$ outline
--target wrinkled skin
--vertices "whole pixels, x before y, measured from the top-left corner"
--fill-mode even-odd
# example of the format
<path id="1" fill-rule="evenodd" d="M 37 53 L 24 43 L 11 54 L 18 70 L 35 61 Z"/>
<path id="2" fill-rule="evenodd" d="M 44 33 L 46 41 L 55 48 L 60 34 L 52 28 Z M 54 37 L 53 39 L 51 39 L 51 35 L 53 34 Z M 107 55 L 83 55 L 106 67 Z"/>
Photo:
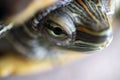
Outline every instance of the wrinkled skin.
<path id="1" fill-rule="evenodd" d="M 98 5 L 96 6 L 92 6 L 92 9 L 91 9 L 88 11 L 85 7 L 87 7 L 87 2 L 84 5 L 84 2 L 85 0 L 77 0 L 78 5 L 82 5 L 82 6 L 76 6 L 79 7 L 84 7 L 83 13 L 84 12 L 85 13 L 89 12 L 85 15 L 80 11 L 83 9 L 81 8 L 80 8 L 81 10 L 78 10 L 76 7 L 76 11 L 79 13 L 73 12 L 68 13 L 68 14 L 72 14 L 73 19 L 66 17 L 69 15 L 62 15 L 58 13 L 58 15 L 57 17 L 53 10 L 53 13 L 51 14 L 50 12 L 50 16 L 54 18 L 56 17 L 58 20 L 58 22 L 56 22 L 64 27 L 64 30 L 68 32 L 67 39 L 63 37 L 62 39 L 65 39 L 65 42 L 60 40 L 54 39 L 50 36 L 49 35 L 45 30 L 47 30 L 48 26 L 44 25 L 44 24 L 48 24 L 44 22 L 44 18 L 42 18 L 43 20 L 43 24 L 42 26 L 41 25 L 41 20 L 40 22 L 39 18 L 41 14 L 42 13 L 38 13 L 38 16 L 34 16 L 36 17 L 32 20 L 37 19 L 39 24 L 36 26 L 37 28 L 37 32 L 34 28 L 33 30 L 33 26 L 35 28 L 36 23 L 35 21 L 35 25 L 31 24 L 34 22 L 30 20 L 31 21 L 29 25 L 28 24 L 23 26 L 22 24 L 22 28 L 14 29 L 10 31 L 13 33 L 9 33 L 9 34 L 7 38 L 8 40 L 12 41 L 12 43 L 18 50 L 20 52 L 27 56 L 33 57 L 34 56 L 38 57 L 39 58 L 45 56 L 49 51 L 48 49 L 50 48 L 51 50 L 51 43 L 53 43 L 57 45 L 58 46 L 66 47 L 71 49 L 74 48 L 78 50 L 79 51 L 83 50 L 84 51 L 95 50 L 103 48 L 107 45 L 109 41 L 109 36 L 111 39 L 111 32 L 110 25 L 105 12 L 103 11 L 102 13 L 102 7 L 101 3 L 99 6 L 99 0 L 98 1 L 94 1 L 94 5 Z M 17 16 L 13 16 L 14 18 L 9 19 L 14 22 L 12 23 L 15 24 L 22 21 L 24 22 L 24 18 L 21 21 L 21 17 Z M 19 7 L 9 13 L 12 13 L 17 14 L 17 11 L 21 11 L 24 13 L 25 11 L 20 9 L 23 9 L 23 7 Z M 83 29 L 88 28 L 86 29 L 90 31 L 89 32 L 87 31 L 86 30 L 85 33 L 79 32 L 81 31 L 81 23 L 82 21 L 84 25 L 82 25 Z M 101 10 L 100 14 L 98 9 L 96 14 L 95 14 L 93 8 L 94 9 L 97 7 L 100 7 L 100 12 Z M 61 12 L 63 11 L 64 13 L 64 8 L 59 8 L 61 9 L 55 10 L 56 13 L 60 11 Z M 63 25 L 64 22 L 60 22 L 63 20 L 66 22 L 66 26 Z M 42 54 L 39 52 L 42 51 L 41 48 L 44 48 Z M 97 15 L 102 15 L 106 19 L 102 19 L 104 18 Z M 71 3 L 71 5 L 75 6 L 77 4 Z M 82 15 L 82 16 L 86 18 L 80 18 L 78 17 Z M 78 19 L 78 21 L 72 21 L 75 19 L 73 18 Z M 49 21 L 49 15 L 47 16 L 46 14 L 46 16 Z M 26 15 L 24 16 L 20 14 L 21 16 L 26 18 Z M 42 34 L 42 37 L 38 35 L 40 34 L 38 33 Z M 26 2 L 29 4 L 30 2 L 31 1 Z M 93 15 L 94 14 L 96 18 L 95 19 Z M 27 19 L 30 18 L 29 15 Z M 92 25 L 90 22 L 90 21 L 93 23 Z M 59 28 L 60 32 L 62 31 Z M 103 1 L 103 3 L 105 3 L 104 0 Z M 89 13 L 93 13 L 92 15 Z M 76 16 L 74 17 L 74 15 L 78 15 Z M 53 30 L 55 29 L 51 29 L 49 30 Z M 92 29 L 93 31 L 92 33 L 91 31 Z M 96 34 L 97 32 L 97 36 L 96 38 Z M 105 39 L 104 37 L 103 35 L 105 35 Z M 48 23 L 49 25 L 50 24 L 52 23 Z M 42 29 L 41 31 L 41 27 L 43 28 Z M 88 7 L 90 8 L 91 8 L 90 6 Z M 8 10 L 10 10 L 9 7 Z M 51 25 L 55 26 L 54 25 L 54 24 Z M 68 27 L 68 28 L 65 27 L 69 26 Z M 88 33 L 86 34 L 85 34 L 86 32 Z M 102 33 L 103 31 L 105 33 Z M 66 1 L 68 0 L 63 0 Z M 87 19 L 89 20 L 84 20 Z M 99 28 L 94 28 L 97 27 Z M 63 30 L 62 32 L 64 33 Z M 60 34 L 62 33 L 57 33 Z M 89 39 L 90 36 L 90 41 Z M 42 41 L 40 40 L 43 39 Z M 57 6 L 59 6 L 58 4 Z M 25 7 L 24 9 L 26 9 Z M 69 12 L 69 10 L 67 11 Z M 35 12 L 34 10 L 33 12 Z M 87 15 L 87 17 L 85 16 Z M 102 25 L 101 23 L 102 21 Z M 89 26 L 90 24 L 90 28 Z M 106 29 L 107 27 L 107 31 Z M 34 33 L 35 31 L 35 35 Z M 110 31 L 110 35 L 109 33 Z M 82 38 L 81 36 L 82 34 Z M 79 42 L 80 40 L 80 44 Z M 82 44 L 81 42 L 82 40 Z M 107 40 L 107 44 L 106 42 Z M 50 46 L 49 44 L 50 42 Z M 47 43 L 47 47 L 46 45 Z M 18 10 L 19 9 L 21 10 Z M 29 21 L 28 22 L 29 24 Z M 85 21 L 87 22 L 84 22 Z M 74 24 L 71 24 L 72 23 Z M 18 33 L 20 34 L 17 34 Z M 26 34 L 23 34 L 24 33 Z M 90 34 L 92 35 L 89 35 Z M 102 37 L 101 35 L 102 34 Z M 21 51 L 22 49 L 22 52 Z M 30 54 L 27 54 L 28 53 Z"/>

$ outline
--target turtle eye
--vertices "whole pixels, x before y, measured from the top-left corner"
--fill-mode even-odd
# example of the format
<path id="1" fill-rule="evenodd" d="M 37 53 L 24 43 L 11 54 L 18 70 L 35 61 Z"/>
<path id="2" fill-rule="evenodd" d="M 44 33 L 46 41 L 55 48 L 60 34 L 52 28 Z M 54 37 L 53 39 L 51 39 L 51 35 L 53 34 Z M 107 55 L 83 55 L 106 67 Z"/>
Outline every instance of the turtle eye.
<path id="1" fill-rule="evenodd" d="M 58 46 L 66 46 L 70 45 L 75 36 L 76 27 L 75 26 L 71 18 L 66 14 L 61 13 L 61 11 L 59 10 L 56 11 L 51 13 L 47 16 L 42 21 L 40 25 L 42 26 L 40 30 L 40 34 L 41 33 L 43 38 L 47 40 L 49 40 L 47 41 Z"/>
<path id="2" fill-rule="evenodd" d="M 48 35 L 52 37 L 53 38 L 62 40 L 66 38 L 67 38 L 67 34 L 64 30 L 63 28 L 62 30 L 62 26 L 59 26 L 61 25 L 54 23 L 56 22 L 48 21 L 47 22 L 45 25 L 46 25 L 46 28 Z"/>

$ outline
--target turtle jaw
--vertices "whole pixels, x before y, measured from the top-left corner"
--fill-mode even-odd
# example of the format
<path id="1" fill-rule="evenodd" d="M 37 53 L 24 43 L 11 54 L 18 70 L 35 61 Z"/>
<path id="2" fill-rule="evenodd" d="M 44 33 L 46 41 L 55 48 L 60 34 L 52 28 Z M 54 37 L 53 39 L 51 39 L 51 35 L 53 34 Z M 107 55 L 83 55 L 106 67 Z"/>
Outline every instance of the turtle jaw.
<path id="1" fill-rule="evenodd" d="M 70 44 L 64 45 L 54 45 L 61 49 L 66 50 L 74 51 L 81 52 L 92 52 L 102 50 L 108 47 L 112 41 L 113 39 L 113 35 L 111 35 L 111 36 L 107 38 L 104 42 L 98 44 L 92 43 L 86 43 L 82 41 L 72 41 L 68 43 Z"/>
<path id="2" fill-rule="evenodd" d="M 108 47 L 112 41 L 113 37 L 112 38 L 106 41 L 102 44 L 98 44 L 92 45 L 94 44 L 91 45 L 79 43 L 76 43 L 76 44 L 65 47 L 63 47 L 64 49 L 76 51 L 81 52 L 90 52 L 102 50 Z"/>

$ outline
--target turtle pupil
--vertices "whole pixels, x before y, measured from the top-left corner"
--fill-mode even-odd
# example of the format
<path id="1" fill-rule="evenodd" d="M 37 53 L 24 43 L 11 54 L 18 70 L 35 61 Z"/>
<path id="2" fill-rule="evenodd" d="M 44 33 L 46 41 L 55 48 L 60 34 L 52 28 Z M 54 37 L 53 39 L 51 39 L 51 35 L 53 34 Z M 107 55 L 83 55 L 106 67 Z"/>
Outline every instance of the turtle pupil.
<path id="1" fill-rule="evenodd" d="M 54 28 L 54 30 L 53 30 L 56 35 L 59 35 L 63 33 L 63 32 L 60 28 L 56 27 L 58 28 Z"/>

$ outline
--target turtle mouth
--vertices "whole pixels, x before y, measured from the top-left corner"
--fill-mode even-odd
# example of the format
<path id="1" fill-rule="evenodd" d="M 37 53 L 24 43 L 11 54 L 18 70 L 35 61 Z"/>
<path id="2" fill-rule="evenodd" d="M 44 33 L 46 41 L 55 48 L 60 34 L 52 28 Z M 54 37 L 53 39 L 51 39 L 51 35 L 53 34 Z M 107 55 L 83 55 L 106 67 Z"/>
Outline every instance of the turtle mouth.
<path id="1" fill-rule="evenodd" d="M 76 51 L 85 52 L 96 51 L 104 49 L 109 46 L 113 39 L 113 36 L 110 37 L 106 39 L 108 40 L 106 40 L 102 43 L 96 44 L 89 43 L 85 43 L 81 41 L 77 41 L 72 44 L 71 45 L 67 47 L 63 47 L 63 49 L 66 49 Z"/>

